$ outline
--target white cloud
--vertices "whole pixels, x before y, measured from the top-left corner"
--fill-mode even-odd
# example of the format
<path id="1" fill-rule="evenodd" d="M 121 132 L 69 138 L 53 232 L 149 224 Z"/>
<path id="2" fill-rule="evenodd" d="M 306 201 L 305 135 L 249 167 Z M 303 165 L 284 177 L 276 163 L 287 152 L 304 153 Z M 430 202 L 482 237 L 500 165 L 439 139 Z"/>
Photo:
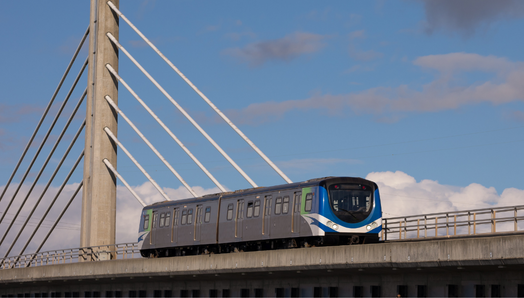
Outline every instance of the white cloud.
<path id="1" fill-rule="evenodd" d="M 125 187 L 119 185 L 117 188 L 116 243 L 127 243 L 136 242 L 137 238 L 140 215 L 142 206 Z M 76 248 L 80 246 L 80 219 L 82 202 L 82 192 L 79 193 L 44 246 L 41 251 L 69 248 Z M 78 183 L 73 183 L 66 186 L 44 223 L 26 250 L 25 254 L 34 252 L 78 186 Z M 17 255 L 22 248 L 58 190 L 58 187 L 50 187 L 29 223 L 9 255 Z M 33 206 L 43 189 L 43 185 L 37 185 L 5 240 L 0 249 L 0 257 L 4 256 Z M 134 191 L 148 204 L 164 200 L 151 183 L 147 182 L 141 185 L 133 187 Z M 30 186 L 23 185 L 17 197 L 0 227 L 0 237 L 3 236 L 9 224 L 13 218 Z M 192 197 L 186 189 L 182 186 L 176 189 L 170 188 L 164 188 L 165 192 L 174 200 Z M 11 184 L 0 204 L 0 210 L 5 211 L 7 205 L 17 185 Z M 197 186 L 192 189 L 199 195 L 220 192 L 218 188 L 205 189 Z M 0 186 L 0 194 L 3 190 L 4 186 Z"/>
<path id="2" fill-rule="evenodd" d="M 417 182 L 415 178 L 401 171 L 391 172 L 373 172 L 367 175 L 366 179 L 376 182 L 379 187 L 384 215 L 384 217 L 391 217 L 424 214 L 451 211 L 466 210 L 507 206 L 522 205 L 524 198 L 524 190 L 513 188 L 506 189 L 499 195 L 494 187 L 488 187 L 475 183 L 462 187 L 441 184 L 437 181 L 431 180 L 424 180 Z"/>
<path id="3" fill-rule="evenodd" d="M 365 178 L 378 183 L 381 196 L 384 218 L 440 212 L 477 209 L 493 207 L 522 205 L 524 198 L 524 190 L 513 188 L 504 189 L 500 195 L 494 188 L 474 183 L 464 187 L 458 186 L 445 185 L 433 180 L 424 180 L 418 181 L 413 177 L 401 171 L 391 172 L 370 172 Z M 136 242 L 140 215 L 142 207 L 124 186 L 117 186 L 117 243 L 127 243 Z M 71 206 L 41 251 L 79 247 L 80 231 L 81 193 L 79 193 Z M 30 253 L 34 251 L 77 187 L 77 182 L 66 186 L 56 205 L 52 210 L 44 225 L 26 251 Z M 10 255 L 17 255 L 38 221 L 54 196 L 58 188 L 51 188 L 28 226 L 28 231 L 24 232 Z M 146 182 L 133 188 L 147 204 L 163 200 L 151 183 Z M 342 162 L 351 163 L 356 162 L 351 160 L 327 159 L 304 159 L 292 161 L 288 166 L 328 164 Z M 28 213 L 28 207 L 25 207 L 13 229 L 6 239 L 0 250 L 0 258 L 6 252 L 25 217 Z M 186 188 L 180 187 L 176 189 L 170 188 L 164 188 L 171 198 L 176 199 L 189 198 Z M 5 222 L 0 225 L 2 236 L 20 203 L 16 201 L 7 216 Z M 197 186 L 192 188 L 200 195 L 219 192 L 218 188 L 206 189 Z M 12 185 L 9 189 L 4 199 L 0 204 L 0 210 L 4 210 L 16 185 Z M 27 205 L 32 207 L 43 187 L 39 185 L 30 197 Z M 23 185 L 21 193 L 26 193 L 29 186 Z"/>
<path id="4" fill-rule="evenodd" d="M 257 124 L 265 122 L 278 120 L 286 113 L 293 110 L 325 110 L 332 114 L 349 115 L 340 111 L 348 107 L 355 113 L 366 113 L 376 115 L 378 119 L 388 118 L 397 120 L 401 114 L 408 112 L 433 112 L 454 109 L 464 106 L 486 102 L 496 105 L 524 100 L 524 62 L 511 62 L 504 58 L 467 53 L 451 53 L 452 54 L 422 56 L 414 60 L 414 64 L 423 68 L 433 69 L 439 71 L 434 80 L 418 88 L 411 88 L 406 85 L 401 85 L 395 88 L 377 87 L 365 90 L 359 93 L 340 94 L 336 95 L 328 94 L 316 94 L 309 98 L 298 100 L 289 100 L 281 102 L 266 102 L 252 104 L 240 111 L 236 110 L 228 111 L 229 116 L 237 123 L 246 124 Z M 464 85 L 458 75 L 468 72 L 480 72 L 493 73 L 492 79 Z"/>
<path id="5" fill-rule="evenodd" d="M 439 71 L 443 74 L 446 74 L 460 72 L 468 72 L 477 71 L 498 73 L 502 74 L 521 69 L 523 68 L 522 63 L 516 63 L 508 61 L 506 58 L 497 57 L 492 55 L 486 56 L 478 55 L 480 54 L 459 52 L 460 53 L 453 53 L 441 55 L 431 55 L 419 57 L 412 62 L 416 65 L 427 68 L 431 68 Z"/>

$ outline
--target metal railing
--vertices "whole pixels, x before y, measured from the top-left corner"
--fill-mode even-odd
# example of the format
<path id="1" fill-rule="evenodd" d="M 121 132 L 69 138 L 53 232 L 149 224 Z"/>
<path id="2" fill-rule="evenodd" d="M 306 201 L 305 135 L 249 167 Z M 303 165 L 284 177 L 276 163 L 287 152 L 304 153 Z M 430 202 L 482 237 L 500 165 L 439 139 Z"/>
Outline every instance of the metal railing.
<path id="1" fill-rule="evenodd" d="M 74 263 L 86 261 L 99 261 L 121 259 L 141 258 L 140 253 L 137 243 L 125 243 L 123 244 L 109 245 L 101 246 L 78 248 L 65 249 L 43 252 L 35 254 L 29 254 L 18 256 L 13 256 L 5 258 L 0 258 L 0 269 L 20 268 L 59 264 Z"/>
<path id="2" fill-rule="evenodd" d="M 524 205 L 512 206 L 461 211 L 445 212 L 389 218 L 383 218 L 382 240 L 394 240 L 415 239 L 441 237 L 450 237 L 515 232 L 524 231 Z"/>
<path id="3" fill-rule="evenodd" d="M 474 235 L 486 235 L 498 233 L 519 232 L 524 232 L 524 205 L 448 212 L 388 218 L 383 218 L 382 240 L 422 239 L 426 238 L 463 236 Z M 57 250 L 38 253 L 0 258 L 0 269 L 19 268 L 90 261 L 98 261 L 137 258 L 141 257 L 137 242 L 121 244 Z"/>

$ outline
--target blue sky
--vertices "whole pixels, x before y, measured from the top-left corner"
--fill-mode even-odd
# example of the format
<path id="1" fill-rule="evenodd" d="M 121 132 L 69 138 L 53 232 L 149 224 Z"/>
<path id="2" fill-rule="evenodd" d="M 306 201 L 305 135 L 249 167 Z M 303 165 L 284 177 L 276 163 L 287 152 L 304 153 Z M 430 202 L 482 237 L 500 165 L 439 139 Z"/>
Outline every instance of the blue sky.
<path id="1" fill-rule="evenodd" d="M 524 65 L 521 34 L 524 27 L 524 4 L 520 1 L 412 1 L 288 1 L 284 2 L 198 1 L 122 1 L 120 9 L 181 71 L 221 109 L 294 181 L 327 176 L 375 177 L 388 186 L 405 179 L 415 186 L 426 180 L 451 189 L 463 189 L 476 184 L 495 198 L 479 202 L 494 205 L 506 189 L 523 190 L 524 162 L 522 151 L 524 140 Z M 36 1 L 24 2 L 2 1 L 0 5 L 0 88 L 0 186 L 5 184 L 89 21 L 89 1 Z M 261 187 L 284 183 L 177 75 L 121 20 L 120 42 L 202 126 Z M 119 73 L 227 189 L 249 188 L 249 184 L 224 160 L 121 52 Z M 120 85 L 119 106 L 140 128 L 190 185 L 211 191 L 214 185 L 144 111 L 124 87 Z M 163 188 L 178 189 L 181 184 L 139 139 L 126 123 L 120 118 L 119 138 Z M 133 187 L 144 186 L 146 179 L 120 150 L 118 169 Z M 68 134 L 70 139 L 86 113 L 83 108 Z M 71 100 L 77 101 L 87 81 L 85 74 Z M 79 144 L 71 154 L 70 166 L 82 148 Z M 463 203 L 452 208 L 471 209 L 479 205 Z M 70 79 L 57 99 L 62 101 L 71 83 Z M 506 203 L 521 204 L 524 197 L 519 195 Z M 423 194 L 405 195 L 425 200 Z M 61 171 L 57 181 L 64 178 L 67 170 Z M 84 49 L 79 60 L 83 61 L 88 53 Z M 77 174 L 73 180 L 78 183 L 82 178 Z M 78 63 L 71 73 L 77 75 Z M 66 114 L 73 109 L 70 102 Z M 52 159 L 55 165 L 60 155 Z"/>

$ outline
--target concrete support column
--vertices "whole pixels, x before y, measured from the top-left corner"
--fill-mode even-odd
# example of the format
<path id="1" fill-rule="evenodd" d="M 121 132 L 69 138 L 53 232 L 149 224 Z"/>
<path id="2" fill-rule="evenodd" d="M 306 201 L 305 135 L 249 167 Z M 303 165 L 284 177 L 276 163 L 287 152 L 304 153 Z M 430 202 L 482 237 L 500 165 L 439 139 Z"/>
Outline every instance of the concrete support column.
<path id="1" fill-rule="evenodd" d="M 109 64 L 118 72 L 118 50 L 111 42 L 105 34 L 110 31 L 118 40 L 119 32 L 119 22 L 118 17 L 107 4 L 107 0 L 91 0 L 89 60 L 87 106 L 85 143 L 83 201 L 82 206 L 81 240 L 80 247 L 88 247 L 115 244 L 116 216 L 116 178 L 106 167 L 102 160 L 107 159 L 116 169 L 117 163 L 117 157 L 116 146 L 103 130 L 107 125 L 116 136 L 117 132 L 117 116 L 103 97 L 108 94 L 117 104 L 118 100 L 118 84 L 104 65 Z M 119 6 L 119 0 L 111 0 L 115 5 Z M 110 256 L 99 256 L 103 259 Z"/>

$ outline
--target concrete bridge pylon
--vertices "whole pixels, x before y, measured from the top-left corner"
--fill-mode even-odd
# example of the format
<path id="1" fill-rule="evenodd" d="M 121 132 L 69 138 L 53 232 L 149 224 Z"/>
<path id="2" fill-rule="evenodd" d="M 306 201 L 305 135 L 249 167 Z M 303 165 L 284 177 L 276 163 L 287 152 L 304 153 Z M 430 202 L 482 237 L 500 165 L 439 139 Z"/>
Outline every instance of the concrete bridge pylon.
<path id="1" fill-rule="evenodd" d="M 103 162 L 106 158 L 116 169 L 117 163 L 117 153 L 116 146 L 103 130 L 107 126 L 116 136 L 117 132 L 117 115 L 104 98 L 107 94 L 118 104 L 118 82 L 106 68 L 106 64 L 110 64 L 118 72 L 118 50 L 106 36 L 109 31 L 117 40 L 119 35 L 119 19 L 107 4 L 107 0 L 91 0 L 89 53 L 88 88 L 86 109 L 85 158 L 84 156 L 83 188 L 80 247 L 93 247 L 114 244 L 116 231 L 116 178 Z M 113 4 L 118 7 L 120 1 L 112 0 Z M 109 259 L 111 255 L 99 256 L 103 259 Z"/>

